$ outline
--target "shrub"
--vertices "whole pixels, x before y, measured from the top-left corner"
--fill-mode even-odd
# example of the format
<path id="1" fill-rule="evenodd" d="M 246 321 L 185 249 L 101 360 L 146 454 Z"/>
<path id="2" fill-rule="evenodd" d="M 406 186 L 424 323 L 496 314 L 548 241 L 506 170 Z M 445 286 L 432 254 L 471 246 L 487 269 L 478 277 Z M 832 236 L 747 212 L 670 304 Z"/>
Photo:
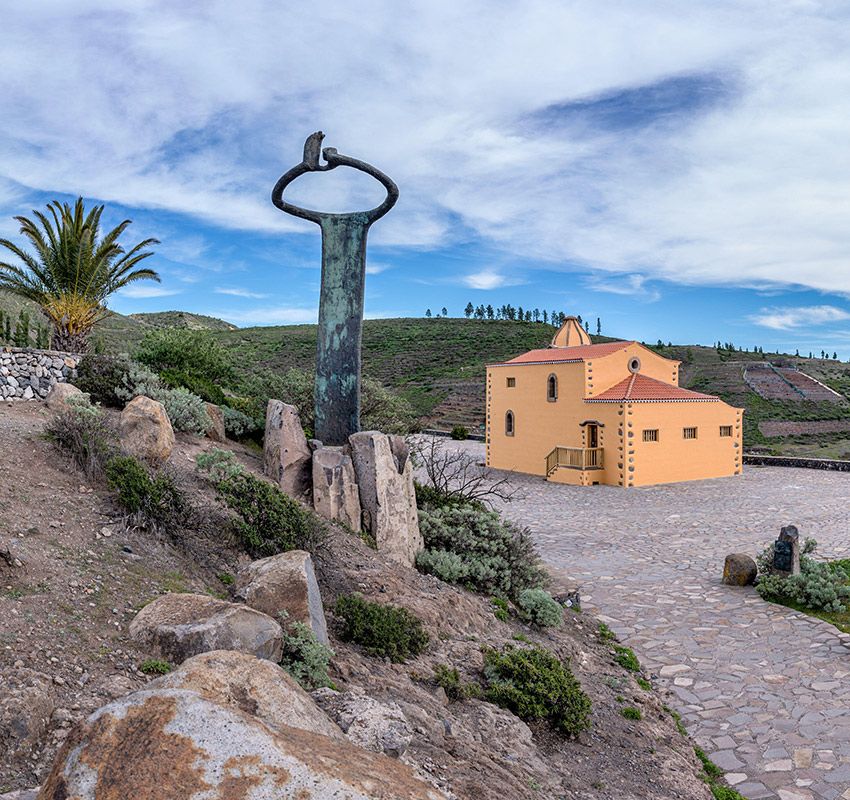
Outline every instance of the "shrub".
<path id="1" fill-rule="evenodd" d="M 223 405 L 222 409 L 227 437 L 236 440 L 254 436 L 262 431 L 262 427 L 258 425 L 255 419 L 242 412 L 227 405 Z"/>
<path id="2" fill-rule="evenodd" d="M 639 708 L 628 706 L 621 708 L 620 712 L 623 717 L 630 720 L 634 720 L 638 721 L 642 719 L 642 714 Z"/>
<path id="3" fill-rule="evenodd" d="M 642 676 L 638 675 L 635 679 L 640 688 L 646 691 L 651 691 L 652 687 L 651 682 Z"/>
<path id="4" fill-rule="evenodd" d="M 634 653 L 630 648 L 618 645 L 614 645 L 614 661 L 628 671 L 640 672 L 640 663 Z"/>
<path id="5" fill-rule="evenodd" d="M 517 649 L 508 644 L 501 652 L 493 649 L 485 649 L 484 654 L 485 697 L 490 701 L 511 711 L 523 720 L 529 721 L 547 719 L 558 730 L 569 735 L 576 735 L 590 726 L 591 702 L 572 673 L 568 665 L 562 662 L 552 653 L 539 647 Z"/>
<path id="6" fill-rule="evenodd" d="M 305 690 L 310 691 L 323 687 L 333 687 L 328 672 L 330 661 L 334 654 L 332 650 L 318 641 L 311 628 L 302 622 L 294 622 L 284 626 L 283 651 L 281 665 Z M 282 615 L 284 621 L 286 616 L 284 611 Z"/>
<path id="7" fill-rule="evenodd" d="M 508 622 L 510 617 L 508 603 L 504 598 L 496 597 L 492 597 L 491 602 L 493 606 L 493 612 L 495 617 L 502 622 Z"/>
<path id="8" fill-rule="evenodd" d="M 198 396 L 203 400 L 221 406 L 226 403 L 226 396 L 220 386 L 208 378 L 181 370 L 169 369 L 160 372 L 160 378 L 170 388 L 183 388 Z"/>
<path id="9" fill-rule="evenodd" d="M 204 401 L 199 397 L 184 388 L 162 389 L 147 395 L 162 403 L 175 430 L 202 435 L 207 431 L 210 425 L 210 421 Z"/>
<path id="10" fill-rule="evenodd" d="M 150 675 L 165 675 L 172 671 L 174 667 L 170 662 L 157 659 L 147 659 L 139 665 L 139 670 L 144 673 Z"/>
<path id="11" fill-rule="evenodd" d="M 463 506 L 470 506 L 483 511 L 487 510 L 483 503 L 475 501 L 469 501 L 457 495 L 447 495 L 432 486 L 414 481 L 417 506 L 419 510 L 427 510 L 431 511 L 443 508 L 455 508 Z"/>
<path id="12" fill-rule="evenodd" d="M 482 693 L 481 687 L 477 683 L 471 682 L 465 683 L 461 681 L 459 672 L 456 668 L 452 668 L 445 664 L 437 664 L 434 670 L 434 678 L 437 685 L 443 688 L 449 700 L 460 700 L 480 697 Z"/>
<path id="13" fill-rule="evenodd" d="M 336 615 L 342 618 L 344 623 L 340 638 L 361 645 L 373 656 L 386 657 L 397 664 L 423 652 L 428 643 L 429 638 L 420 621 L 415 615 L 403 608 L 368 601 L 358 594 L 339 597 L 334 610 Z"/>
<path id="14" fill-rule="evenodd" d="M 244 466 L 237 460 L 233 451 L 213 447 L 210 451 L 198 454 L 196 458 L 196 464 L 199 470 L 207 475 L 213 483 L 217 484 L 241 474 L 245 471 Z"/>
<path id="15" fill-rule="evenodd" d="M 528 531 L 500 519 L 499 515 L 473 506 L 459 506 L 419 512 L 419 519 L 426 549 L 417 556 L 417 568 L 451 583 L 458 583 L 480 593 L 517 599 L 524 589 L 541 588 L 545 575 L 539 564 L 539 558 Z"/>
<path id="16" fill-rule="evenodd" d="M 127 398 L 118 394 L 118 390 L 125 387 L 125 378 L 130 368 L 130 361 L 125 357 L 116 357 L 88 352 L 81 360 L 77 369 L 78 374 L 74 384 L 79 388 L 90 395 L 93 401 L 114 408 L 122 408 Z"/>
<path id="17" fill-rule="evenodd" d="M 298 548 L 314 552 L 321 546 L 324 530 L 319 520 L 272 484 L 246 472 L 241 472 L 219 482 L 217 488 L 219 496 L 228 507 L 238 515 L 234 528 L 238 540 L 248 554 L 257 559 Z"/>
<path id="18" fill-rule="evenodd" d="M 187 523 L 191 513 L 191 509 L 184 495 L 167 472 L 159 472 L 152 476 L 147 467 L 137 459 L 131 456 L 116 456 L 110 460 L 106 467 L 107 482 L 110 488 L 117 492 L 119 504 L 123 507 L 134 524 L 150 529 L 173 532 Z"/>
<path id="19" fill-rule="evenodd" d="M 814 539 L 807 539 L 801 549 L 800 574 L 795 576 L 784 576 L 772 573 L 773 546 L 768 547 L 757 559 L 760 575 L 756 588 L 758 592 L 763 598 L 782 603 L 791 603 L 805 608 L 843 613 L 847 607 L 845 601 L 850 595 L 850 587 L 847 574 L 843 569 L 833 569 L 829 563 L 817 561 L 809 556 L 818 547 Z"/>
<path id="20" fill-rule="evenodd" d="M 600 621 L 598 628 L 598 634 L 601 641 L 605 642 L 612 641 L 616 639 L 616 635 L 614 633 L 606 623 Z"/>
<path id="21" fill-rule="evenodd" d="M 458 441 L 462 441 L 468 439 L 469 435 L 469 431 L 465 426 L 461 425 L 457 425 L 452 428 L 450 435 L 452 439 Z"/>
<path id="22" fill-rule="evenodd" d="M 136 359 L 158 373 L 169 371 L 173 373 L 184 373 L 217 383 L 226 383 L 233 379 L 233 368 L 230 356 L 223 346 L 207 331 L 169 328 L 151 332 L 145 336 L 136 351 Z"/>
<path id="23" fill-rule="evenodd" d="M 103 477 L 104 471 L 109 460 L 118 452 L 119 444 L 117 428 L 100 408 L 91 404 L 86 395 L 69 397 L 65 407 L 47 425 L 46 434 L 58 448 L 70 454 L 78 468 L 91 480 L 98 480 Z"/>
<path id="24" fill-rule="evenodd" d="M 543 627 L 552 627 L 560 625 L 563 620 L 563 609 L 552 597 L 549 593 L 542 589 L 527 589 L 521 592 L 517 600 L 517 605 L 520 611 L 520 615 L 524 621 Z"/>

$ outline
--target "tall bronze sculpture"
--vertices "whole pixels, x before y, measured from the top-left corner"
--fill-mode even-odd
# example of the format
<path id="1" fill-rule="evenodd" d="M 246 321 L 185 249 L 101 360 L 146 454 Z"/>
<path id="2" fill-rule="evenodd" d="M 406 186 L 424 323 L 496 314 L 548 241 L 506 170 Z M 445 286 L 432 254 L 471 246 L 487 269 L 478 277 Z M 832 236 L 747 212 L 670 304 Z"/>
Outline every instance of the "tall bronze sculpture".
<path id="1" fill-rule="evenodd" d="M 302 162 L 285 173 L 277 182 L 272 192 L 272 203 L 282 211 L 318 224 L 322 234 L 322 269 L 317 348 L 315 395 L 315 437 L 329 446 L 347 443 L 349 435 L 360 430 L 361 347 L 367 234 L 371 225 L 387 213 L 398 200 L 398 188 L 390 178 L 369 164 L 338 153 L 335 148 L 320 148 L 325 135 L 320 130 L 307 138 Z M 340 166 L 352 167 L 377 179 L 387 191 L 387 197 L 380 205 L 368 211 L 336 214 L 300 208 L 284 200 L 283 192 L 290 183 L 304 173 L 332 170 Z M 320 163 L 320 151 L 326 163 Z"/>

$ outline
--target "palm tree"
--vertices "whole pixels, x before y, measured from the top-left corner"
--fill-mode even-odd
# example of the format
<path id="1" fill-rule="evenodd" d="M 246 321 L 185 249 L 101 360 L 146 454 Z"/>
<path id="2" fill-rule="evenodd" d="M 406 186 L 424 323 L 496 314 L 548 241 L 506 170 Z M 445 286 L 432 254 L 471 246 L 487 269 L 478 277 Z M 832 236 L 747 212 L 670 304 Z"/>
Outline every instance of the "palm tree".
<path id="1" fill-rule="evenodd" d="M 100 223 L 104 205 L 96 206 L 86 214 L 82 198 L 78 198 L 74 207 L 54 201 L 47 206 L 52 222 L 45 213 L 33 210 L 37 222 L 23 216 L 17 216 L 21 234 L 27 238 L 36 251 L 33 255 L 7 239 L 0 238 L 0 245 L 13 253 L 22 263 L 18 265 L 0 261 L 0 288 L 32 301 L 41 307 L 53 324 L 51 346 L 56 350 L 85 353 L 89 335 L 94 325 L 108 313 L 105 303 L 108 297 L 118 290 L 138 280 L 149 279 L 159 282 L 159 275 L 152 269 L 135 267 L 144 259 L 153 254 L 147 247 L 160 243 L 154 238 L 145 239 L 126 251 L 117 241 L 132 221 L 126 220 L 104 235 L 100 236 Z"/>

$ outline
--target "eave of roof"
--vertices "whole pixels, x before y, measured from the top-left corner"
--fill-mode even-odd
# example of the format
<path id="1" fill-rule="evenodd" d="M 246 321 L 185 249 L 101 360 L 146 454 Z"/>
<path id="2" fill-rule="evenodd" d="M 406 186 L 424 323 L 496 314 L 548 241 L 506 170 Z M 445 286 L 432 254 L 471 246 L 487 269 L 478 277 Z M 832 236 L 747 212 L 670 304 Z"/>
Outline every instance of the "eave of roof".
<path id="1" fill-rule="evenodd" d="M 624 349 L 635 342 L 629 341 L 619 341 L 590 345 L 583 345 L 561 348 L 542 348 L 529 351 L 506 362 L 488 364 L 487 367 L 509 366 L 537 364 L 575 363 L 606 356 Z"/>

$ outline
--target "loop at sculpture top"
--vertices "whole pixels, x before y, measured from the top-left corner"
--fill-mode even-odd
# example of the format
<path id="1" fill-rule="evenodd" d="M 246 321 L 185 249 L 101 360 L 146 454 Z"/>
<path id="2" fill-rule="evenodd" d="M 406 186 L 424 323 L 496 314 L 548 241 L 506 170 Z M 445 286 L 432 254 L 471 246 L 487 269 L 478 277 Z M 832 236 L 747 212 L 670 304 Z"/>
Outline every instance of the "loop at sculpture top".
<path id="1" fill-rule="evenodd" d="M 278 180 L 272 191 L 272 201 L 275 206 L 286 213 L 320 224 L 326 218 L 358 218 L 367 227 L 386 214 L 395 204 L 399 195 L 398 187 L 388 176 L 370 164 L 338 153 L 336 148 L 320 148 L 325 135 L 319 131 L 310 135 L 305 142 L 303 161 L 289 170 Z M 340 166 L 347 166 L 368 174 L 378 180 L 387 191 L 387 196 L 383 202 L 375 208 L 361 212 L 333 213 L 305 209 L 288 202 L 283 198 L 284 189 L 298 177 L 307 172 L 328 171 Z M 320 163 L 320 149 L 326 163 Z"/>

